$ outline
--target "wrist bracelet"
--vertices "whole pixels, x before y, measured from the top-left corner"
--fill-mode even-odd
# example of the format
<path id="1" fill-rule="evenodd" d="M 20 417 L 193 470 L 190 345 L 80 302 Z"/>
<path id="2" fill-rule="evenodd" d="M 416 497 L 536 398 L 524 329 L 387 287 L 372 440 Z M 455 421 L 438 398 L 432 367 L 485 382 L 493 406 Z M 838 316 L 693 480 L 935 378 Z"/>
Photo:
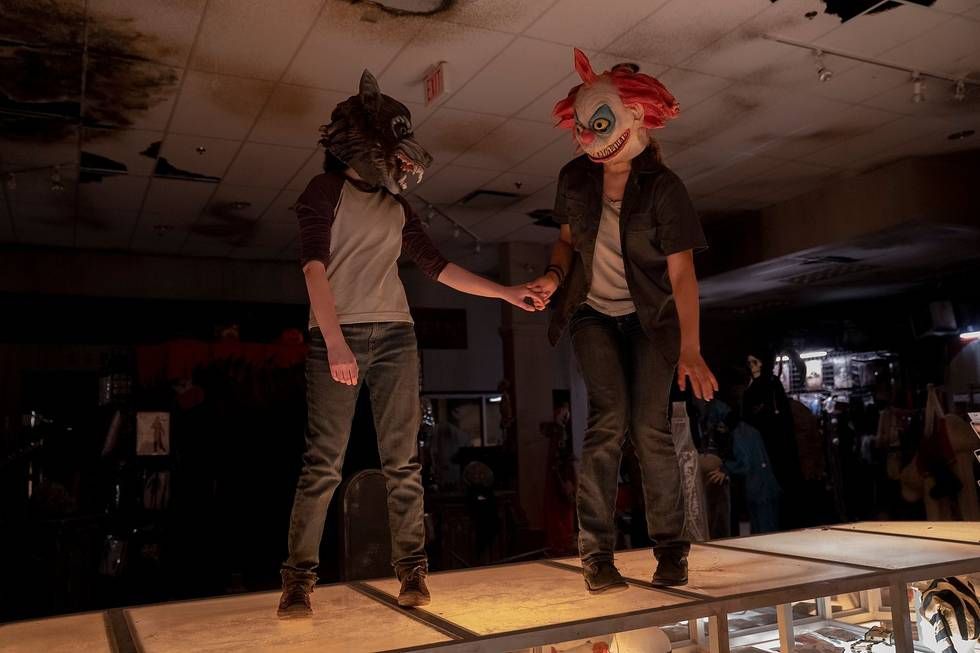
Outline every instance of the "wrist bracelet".
<path id="1" fill-rule="evenodd" d="M 564 271 L 558 266 L 553 264 L 548 266 L 545 270 L 545 275 L 549 272 L 553 272 L 556 274 L 558 281 L 559 286 L 563 283 L 565 276 Z"/>

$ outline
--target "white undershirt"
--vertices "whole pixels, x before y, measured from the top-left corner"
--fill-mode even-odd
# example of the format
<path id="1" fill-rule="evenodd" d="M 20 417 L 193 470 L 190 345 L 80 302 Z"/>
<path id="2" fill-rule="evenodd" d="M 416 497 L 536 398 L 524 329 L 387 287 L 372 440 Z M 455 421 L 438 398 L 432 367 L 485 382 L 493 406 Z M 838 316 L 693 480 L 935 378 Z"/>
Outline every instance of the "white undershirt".
<path id="1" fill-rule="evenodd" d="M 592 280 L 586 303 L 599 312 L 612 317 L 617 317 L 633 313 L 636 309 L 630 294 L 625 274 L 620 228 L 620 213 L 621 201 L 614 201 L 604 198 L 603 205 L 592 264 Z"/>

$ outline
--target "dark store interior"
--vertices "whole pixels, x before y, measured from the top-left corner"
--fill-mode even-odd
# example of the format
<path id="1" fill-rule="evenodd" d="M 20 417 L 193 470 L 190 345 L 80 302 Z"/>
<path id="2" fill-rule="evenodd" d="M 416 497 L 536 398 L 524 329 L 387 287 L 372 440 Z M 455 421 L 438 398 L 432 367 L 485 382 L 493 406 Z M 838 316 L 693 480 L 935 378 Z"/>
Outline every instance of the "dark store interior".
<path id="1" fill-rule="evenodd" d="M 692 245 L 700 300 L 700 355 L 719 385 L 710 402 L 672 380 L 669 413 L 685 508 L 684 538 L 696 542 L 857 522 L 974 522 L 967 543 L 980 544 L 980 126 L 980 1 L 668 0 L 595 3 L 579 0 L 130 0 L 0 0 L 0 562 L 0 651 L 39 650 L 2 624 L 151 604 L 267 592 L 269 618 L 286 577 L 287 537 L 314 408 L 307 369 L 313 341 L 308 247 L 298 223 L 311 181 L 337 159 L 319 130 L 371 71 L 382 91 L 407 107 L 415 137 L 434 159 L 398 198 L 442 256 L 498 287 L 521 287 L 554 271 L 553 248 L 572 223 L 570 247 L 580 247 L 562 168 L 582 152 L 567 129 L 557 129 L 551 108 L 587 76 L 573 66 L 573 47 L 583 50 L 597 73 L 628 61 L 669 88 L 681 109 L 662 129 L 650 129 L 663 165 L 680 179 L 699 218 L 707 249 Z M 549 326 L 571 292 L 559 263 L 556 293 L 544 311 L 456 291 L 410 253 L 406 239 L 397 267 L 418 342 L 420 416 L 416 441 L 428 574 L 578 557 L 583 479 L 590 472 L 590 389 L 570 333 L 549 345 Z M 396 492 L 385 483 L 382 409 L 365 389 L 357 397 L 340 483 L 329 504 L 316 573 L 325 585 L 394 577 L 391 524 L 385 514 Z M 614 549 L 650 549 L 645 497 L 657 483 L 628 435 L 615 481 Z M 713 650 L 684 625 L 679 635 L 663 627 L 675 651 Z M 620 639 L 606 653 L 672 650 Z M 798 621 L 822 614 L 816 600 L 792 605 Z M 831 597 L 834 611 L 869 607 L 865 597 L 849 608 L 843 591 Z M 690 332 L 678 288 L 682 359 Z M 139 644 L 134 650 L 213 650 L 186 643 L 171 649 Z M 510 644 L 474 650 L 549 651 Z M 240 650 L 281 650 L 244 639 Z M 745 651 L 775 651 L 747 638 Z M 628 225 L 617 247 L 633 246 Z"/>

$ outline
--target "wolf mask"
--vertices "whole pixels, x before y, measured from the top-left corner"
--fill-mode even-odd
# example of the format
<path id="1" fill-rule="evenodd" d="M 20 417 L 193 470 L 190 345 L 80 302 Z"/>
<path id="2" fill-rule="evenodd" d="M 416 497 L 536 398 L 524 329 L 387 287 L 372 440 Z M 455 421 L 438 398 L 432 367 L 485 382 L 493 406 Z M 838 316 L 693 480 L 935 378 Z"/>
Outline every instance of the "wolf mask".
<path id="1" fill-rule="evenodd" d="M 361 76 L 358 93 L 337 105 L 332 114 L 330 123 L 320 128 L 321 136 L 320 143 L 329 153 L 354 170 L 365 181 L 375 186 L 384 187 L 396 195 L 407 188 L 408 175 L 414 175 L 420 183 L 424 170 L 432 163 L 432 157 L 414 138 L 410 110 L 398 101 L 382 93 L 374 76 L 366 69 Z"/>

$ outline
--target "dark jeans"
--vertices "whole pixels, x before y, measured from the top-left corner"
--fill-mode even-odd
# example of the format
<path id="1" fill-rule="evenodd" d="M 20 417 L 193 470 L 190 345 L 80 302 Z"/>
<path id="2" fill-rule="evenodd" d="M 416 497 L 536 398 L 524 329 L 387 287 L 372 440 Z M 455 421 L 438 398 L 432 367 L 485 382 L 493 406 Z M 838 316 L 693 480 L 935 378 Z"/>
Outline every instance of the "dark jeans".
<path id="1" fill-rule="evenodd" d="M 306 367 L 308 417 L 307 446 L 294 498 L 288 539 L 289 555 L 283 566 L 290 569 L 315 570 L 319 562 L 318 554 L 327 510 L 334 492 L 339 485 L 358 394 L 364 383 L 369 389 L 383 472 L 386 478 L 388 513 L 392 544 L 392 564 L 400 570 L 426 561 L 423 514 L 423 495 L 417 451 L 417 440 L 420 418 L 418 352 L 413 326 L 407 323 L 383 322 L 341 326 L 345 338 L 356 358 L 359 370 L 357 386 L 345 385 L 332 380 L 324 340 L 319 329 L 313 329 Z"/>
<path id="2" fill-rule="evenodd" d="M 615 318 L 604 315 L 587 306 L 582 306 L 573 316 L 570 327 L 573 345 L 587 388 L 589 408 L 578 487 L 577 507 L 580 526 L 579 547 L 582 561 L 612 559 L 616 541 L 614 520 L 623 442 L 628 432 L 637 455 L 642 479 L 648 532 L 656 555 L 687 554 L 690 544 L 681 538 L 685 520 L 678 462 L 670 430 L 668 413 L 669 395 L 676 363 L 668 360 L 643 331 L 636 314 Z"/>

